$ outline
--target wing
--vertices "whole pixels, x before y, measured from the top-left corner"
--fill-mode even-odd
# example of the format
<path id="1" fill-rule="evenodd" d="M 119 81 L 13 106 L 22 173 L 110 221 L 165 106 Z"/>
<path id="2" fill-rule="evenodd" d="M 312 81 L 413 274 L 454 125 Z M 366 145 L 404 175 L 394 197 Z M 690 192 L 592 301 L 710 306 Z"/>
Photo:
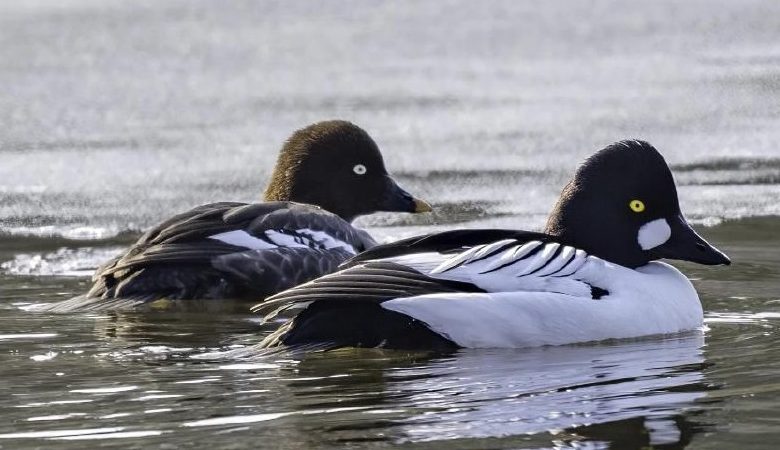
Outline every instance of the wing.
<path id="1" fill-rule="evenodd" d="M 339 265 L 353 255 L 350 251 L 340 248 L 327 249 L 279 247 L 274 249 L 264 250 L 253 250 L 220 255 L 212 260 L 212 266 L 216 269 L 230 277 L 233 282 L 250 286 L 262 287 L 262 293 L 276 293 L 335 271 Z"/>
<path id="2" fill-rule="evenodd" d="M 394 298 L 432 293 L 471 291 L 476 292 L 481 291 L 478 287 L 455 281 L 433 279 L 411 268 L 397 263 L 381 261 L 372 261 L 321 277 L 304 284 L 280 293 L 253 307 L 251 311 L 268 314 L 267 318 L 272 318 L 277 314 L 298 304 L 322 300 L 330 300 L 380 303 Z"/>
<path id="3" fill-rule="evenodd" d="M 480 230 L 460 234 L 468 239 L 455 242 L 454 234 L 426 236 L 369 251 L 376 259 L 360 255 L 335 272 L 271 297 L 252 310 L 265 314 L 267 321 L 282 313 L 294 318 L 265 339 L 261 346 L 322 344 L 324 348 L 350 346 L 402 348 L 446 348 L 465 346 L 525 345 L 544 312 L 553 311 L 558 315 L 575 305 L 589 303 L 609 293 L 587 281 L 599 278 L 603 261 L 545 235 L 488 230 L 483 236 L 499 240 L 480 242 Z M 518 326 L 532 330 L 525 334 L 514 331 Z M 486 328 L 495 327 L 495 333 L 486 333 Z M 496 337 L 488 341 L 482 335 Z"/>
<path id="4" fill-rule="evenodd" d="M 210 231 L 217 232 L 225 228 L 223 217 L 227 212 L 247 206 L 245 203 L 231 202 L 219 202 L 199 206 L 185 212 L 176 215 L 144 233 L 132 248 L 141 247 L 164 242 L 170 242 L 206 236 Z M 280 205 L 268 205 L 273 208 Z"/>
<path id="5" fill-rule="evenodd" d="M 274 240 L 265 235 L 270 231 L 294 235 L 299 234 L 312 240 L 310 246 L 349 245 L 360 251 L 364 250 L 377 244 L 366 233 L 353 227 L 341 218 L 316 206 L 289 202 L 271 202 L 252 204 L 224 202 L 200 206 L 169 219 L 143 235 L 132 249 L 142 249 L 154 245 L 197 241 L 205 239 L 233 240 L 232 244 L 262 245 L 258 243 L 252 243 L 252 238 L 274 244 Z M 236 234 L 224 239 L 218 237 L 232 232 L 243 232 L 240 237 Z"/>
<path id="6" fill-rule="evenodd" d="M 293 319 L 268 336 L 259 346 L 268 348 L 282 344 L 299 346 L 315 344 L 323 349 L 345 346 L 379 347 L 412 349 L 417 348 L 446 350 L 458 347 L 455 343 L 430 330 L 426 324 L 409 316 L 382 308 L 383 301 L 403 296 L 436 293 L 456 294 L 465 291 L 480 291 L 476 287 L 458 282 L 431 279 L 410 268 L 392 262 L 370 262 L 328 275 L 279 294 L 252 309 L 256 312 L 267 313 L 266 320 L 270 320 L 278 314 L 304 308 Z"/>
<path id="7" fill-rule="evenodd" d="M 362 253 L 348 262 L 345 266 L 354 265 L 367 261 L 388 258 L 416 253 L 426 253 L 433 252 L 443 254 L 459 253 L 464 249 L 505 239 L 514 239 L 520 242 L 535 240 L 546 242 L 552 240 L 550 236 L 540 233 L 500 229 L 468 229 L 464 230 L 455 230 L 413 237 L 386 244 L 376 246 Z"/>
<path id="8" fill-rule="evenodd" d="M 537 292 L 560 293 L 579 297 L 598 298 L 606 293 L 578 278 L 577 274 L 590 258 L 584 251 L 552 241 L 552 237 L 536 234 L 528 234 L 518 238 L 512 238 L 476 245 L 456 253 L 439 253 L 429 250 L 431 246 L 423 246 L 420 253 L 397 254 L 397 248 L 392 248 L 394 256 L 383 250 L 378 253 L 381 258 L 362 262 L 363 254 L 349 261 L 342 270 L 273 296 L 261 305 L 256 305 L 253 310 L 273 315 L 302 303 L 334 299 L 340 301 L 381 302 L 396 299 L 448 292 Z"/>
<path id="9" fill-rule="evenodd" d="M 561 242 L 551 236 L 539 233 L 505 230 L 458 230 L 408 239 L 391 244 L 374 247 L 345 263 L 343 267 L 347 268 L 369 261 L 383 261 L 394 262 L 413 269 L 431 278 L 443 280 L 457 281 L 472 284 L 487 292 L 535 291 L 563 293 L 582 296 L 591 294 L 591 288 L 578 281 L 574 275 L 584 264 L 589 256 L 586 252 Z"/>
<path id="10" fill-rule="evenodd" d="M 288 283 L 288 279 L 304 281 L 331 271 L 349 257 L 374 245 L 375 241 L 364 231 L 357 229 L 339 217 L 315 206 L 286 202 L 270 202 L 261 204 L 221 203 L 200 206 L 167 221 L 143 235 L 124 255 L 107 263 L 96 272 L 89 297 L 116 297 L 123 292 L 127 295 L 158 297 L 164 295 L 176 298 L 189 298 L 197 296 L 221 297 L 225 295 L 241 295 L 241 290 L 234 289 L 243 283 L 246 293 L 260 294 L 257 290 L 249 289 L 249 285 L 265 286 L 261 292 L 268 294 L 293 285 Z M 279 263 L 296 275 L 272 282 L 272 277 L 279 274 Z M 205 288 L 214 283 L 229 284 L 217 290 L 193 289 L 194 284 Z M 242 271 L 238 263 L 247 265 Z"/>
<path id="11" fill-rule="evenodd" d="M 221 202 L 199 206 L 180 214 L 176 215 L 144 233 L 133 246 L 128 249 L 126 253 L 109 261 L 97 269 L 93 277 L 94 285 L 88 296 L 92 296 L 104 292 L 110 287 L 105 284 L 111 284 L 111 280 L 107 278 L 124 269 L 132 267 L 134 263 L 139 264 L 146 259 L 145 252 L 149 253 L 150 261 L 155 259 L 155 253 L 162 253 L 165 249 L 156 249 L 155 246 L 189 241 L 193 242 L 202 241 L 210 235 L 239 228 L 240 224 L 233 226 L 226 224 L 222 217 L 230 210 L 239 209 L 248 205 L 244 203 L 228 202 Z M 168 262 L 174 262 L 175 248 L 183 250 L 189 248 L 184 245 L 177 247 L 168 247 Z M 182 254 L 180 260 L 192 255 L 195 249 L 190 249 L 186 254 Z"/>

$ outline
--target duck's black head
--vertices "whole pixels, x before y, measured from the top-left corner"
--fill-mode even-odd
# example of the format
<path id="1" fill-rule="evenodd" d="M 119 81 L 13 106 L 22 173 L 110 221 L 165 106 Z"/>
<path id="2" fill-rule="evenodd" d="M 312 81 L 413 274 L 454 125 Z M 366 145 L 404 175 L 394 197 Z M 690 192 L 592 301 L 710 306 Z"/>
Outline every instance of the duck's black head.
<path id="1" fill-rule="evenodd" d="M 296 131 L 286 142 L 280 153 L 273 175 L 264 195 L 265 201 L 291 201 L 316 205 L 336 214 L 349 221 L 358 216 L 380 211 L 408 212 L 412 213 L 431 211 L 430 206 L 425 202 L 417 199 L 398 186 L 388 173 L 378 147 L 366 131 L 347 121 L 334 120 L 315 123 Z"/>
<path id="2" fill-rule="evenodd" d="M 564 189 L 547 223 L 546 232 L 604 259 L 632 268 L 642 266 L 653 260 L 664 258 L 684 260 L 710 265 L 731 263 L 728 257 L 701 238 L 689 225 L 680 211 L 676 187 L 671 171 L 660 153 L 647 142 L 633 140 L 615 143 L 599 151 L 587 159 L 578 169 L 574 177 Z"/>

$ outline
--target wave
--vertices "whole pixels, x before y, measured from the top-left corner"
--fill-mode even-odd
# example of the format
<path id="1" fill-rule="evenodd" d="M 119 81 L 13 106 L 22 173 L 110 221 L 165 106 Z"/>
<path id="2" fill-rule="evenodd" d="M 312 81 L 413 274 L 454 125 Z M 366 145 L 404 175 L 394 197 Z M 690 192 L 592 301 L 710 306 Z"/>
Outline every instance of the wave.
<path id="1" fill-rule="evenodd" d="M 5 252 L 44 251 L 50 249 L 88 247 L 100 247 L 122 245 L 127 245 L 135 241 L 141 234 L 140 230 L 132 229 L 122 229 L 111 227 L 65 226 L 48 225 L 39 227 L 0 227 L 0 248 Z"/>
<path id="2" fill-rule="evenodd" d="M 5 274 L 19 276 L 50 276 L 83 277 L 91 276 L 95 269 L 106 261 L 121 253 L 124 247 L 111 247 L 107 248 L 61 248 L 53 252 L 43 253 L 22 253 L 14 255 L 13 259 L 0 263 L 0 268 Z"/>
<path id="3" fill-rule="evenodd" d="M 752 158 L 736 157 L 734 158 L 719 158 L 689 163 L 672 164 L 671 168 L 679 185 L 741 185 L 764 184 L 780 184 L 780 158 Z M 544 168 L 536 169 L 532 168 L 484 169 L 479 170 L 463 168 L 425 171 L 404 171 L 397 173 L 398 178 L 443 185 L 481 182 L 486 184 L 501 185 L 508 182 L 515 183 L 519 180 L 526 180 L 549 183 L 553 180 L 560 183 L 565 183 L 566 176 L 560 172 Z"/>

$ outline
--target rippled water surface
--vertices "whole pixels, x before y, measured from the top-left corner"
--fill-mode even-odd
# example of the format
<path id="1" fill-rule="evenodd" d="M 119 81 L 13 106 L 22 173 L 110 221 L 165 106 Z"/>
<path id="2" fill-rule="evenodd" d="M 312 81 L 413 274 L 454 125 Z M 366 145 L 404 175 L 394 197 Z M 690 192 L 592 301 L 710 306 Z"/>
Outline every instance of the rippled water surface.
<path id="1" fill-rule="evenodd" d="M 415 448 L 775 448 L 780 436 L 780 160 L 780 3 L 772 1 L 548 2 L 341 2 L 335 3 L 36 0 L 0 3 L 0 307 L 0 448 L 113 446 L 147 448 L 270 448 L 385 447 L 396 443 Z M 26 307 L 82 294 L 95 267 L 133 241 L 141 230 L 178 211 L 211 200 L 251 200 L 259 196 L 281 141 L 294 129 L 315 120 L 344 117 L 368 129 L 383 150 L 388 167 L 409 190 L 432 202 L 438 211 L 428 217 L 380 214 L 359 221 L 383 240 L 454 226 L 538 228 L 578 160 L 614 140 L 638 137 L 656 144 L 674 168 L 683 209 L 704 235 L 733 258 L 731 268 L 677 264 L 695 283 L 704 304 L 707 329 L 683 335 L 619 342 L 519 350 L 463 350 L 449 354 L 349 351 L 240 358 L 234 352 L 258 342 L 271 328 L 249 314 L 151 314 L 50 315 L 27 312 Z"/>

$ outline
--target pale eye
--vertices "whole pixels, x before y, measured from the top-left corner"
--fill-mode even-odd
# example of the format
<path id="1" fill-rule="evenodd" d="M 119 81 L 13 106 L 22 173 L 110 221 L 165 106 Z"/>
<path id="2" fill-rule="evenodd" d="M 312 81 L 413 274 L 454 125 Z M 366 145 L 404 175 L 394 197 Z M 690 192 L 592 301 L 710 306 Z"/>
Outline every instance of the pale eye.
<path id="1" fill-rule="evenodd" d="M 363 175 L 367 172 L 367 168 L 362 164 L 358 164 L 353 167 L 353 172 L 358 175 Z"/>
<path id="2" fill-rule="evenodd" d="M 629 205 L 630 209 L 636 213 L 640 213 L 644 211 L 645 211 L 646 208 L 644 202 L 640 200 L 636 199 L 629 201 Z"/>

